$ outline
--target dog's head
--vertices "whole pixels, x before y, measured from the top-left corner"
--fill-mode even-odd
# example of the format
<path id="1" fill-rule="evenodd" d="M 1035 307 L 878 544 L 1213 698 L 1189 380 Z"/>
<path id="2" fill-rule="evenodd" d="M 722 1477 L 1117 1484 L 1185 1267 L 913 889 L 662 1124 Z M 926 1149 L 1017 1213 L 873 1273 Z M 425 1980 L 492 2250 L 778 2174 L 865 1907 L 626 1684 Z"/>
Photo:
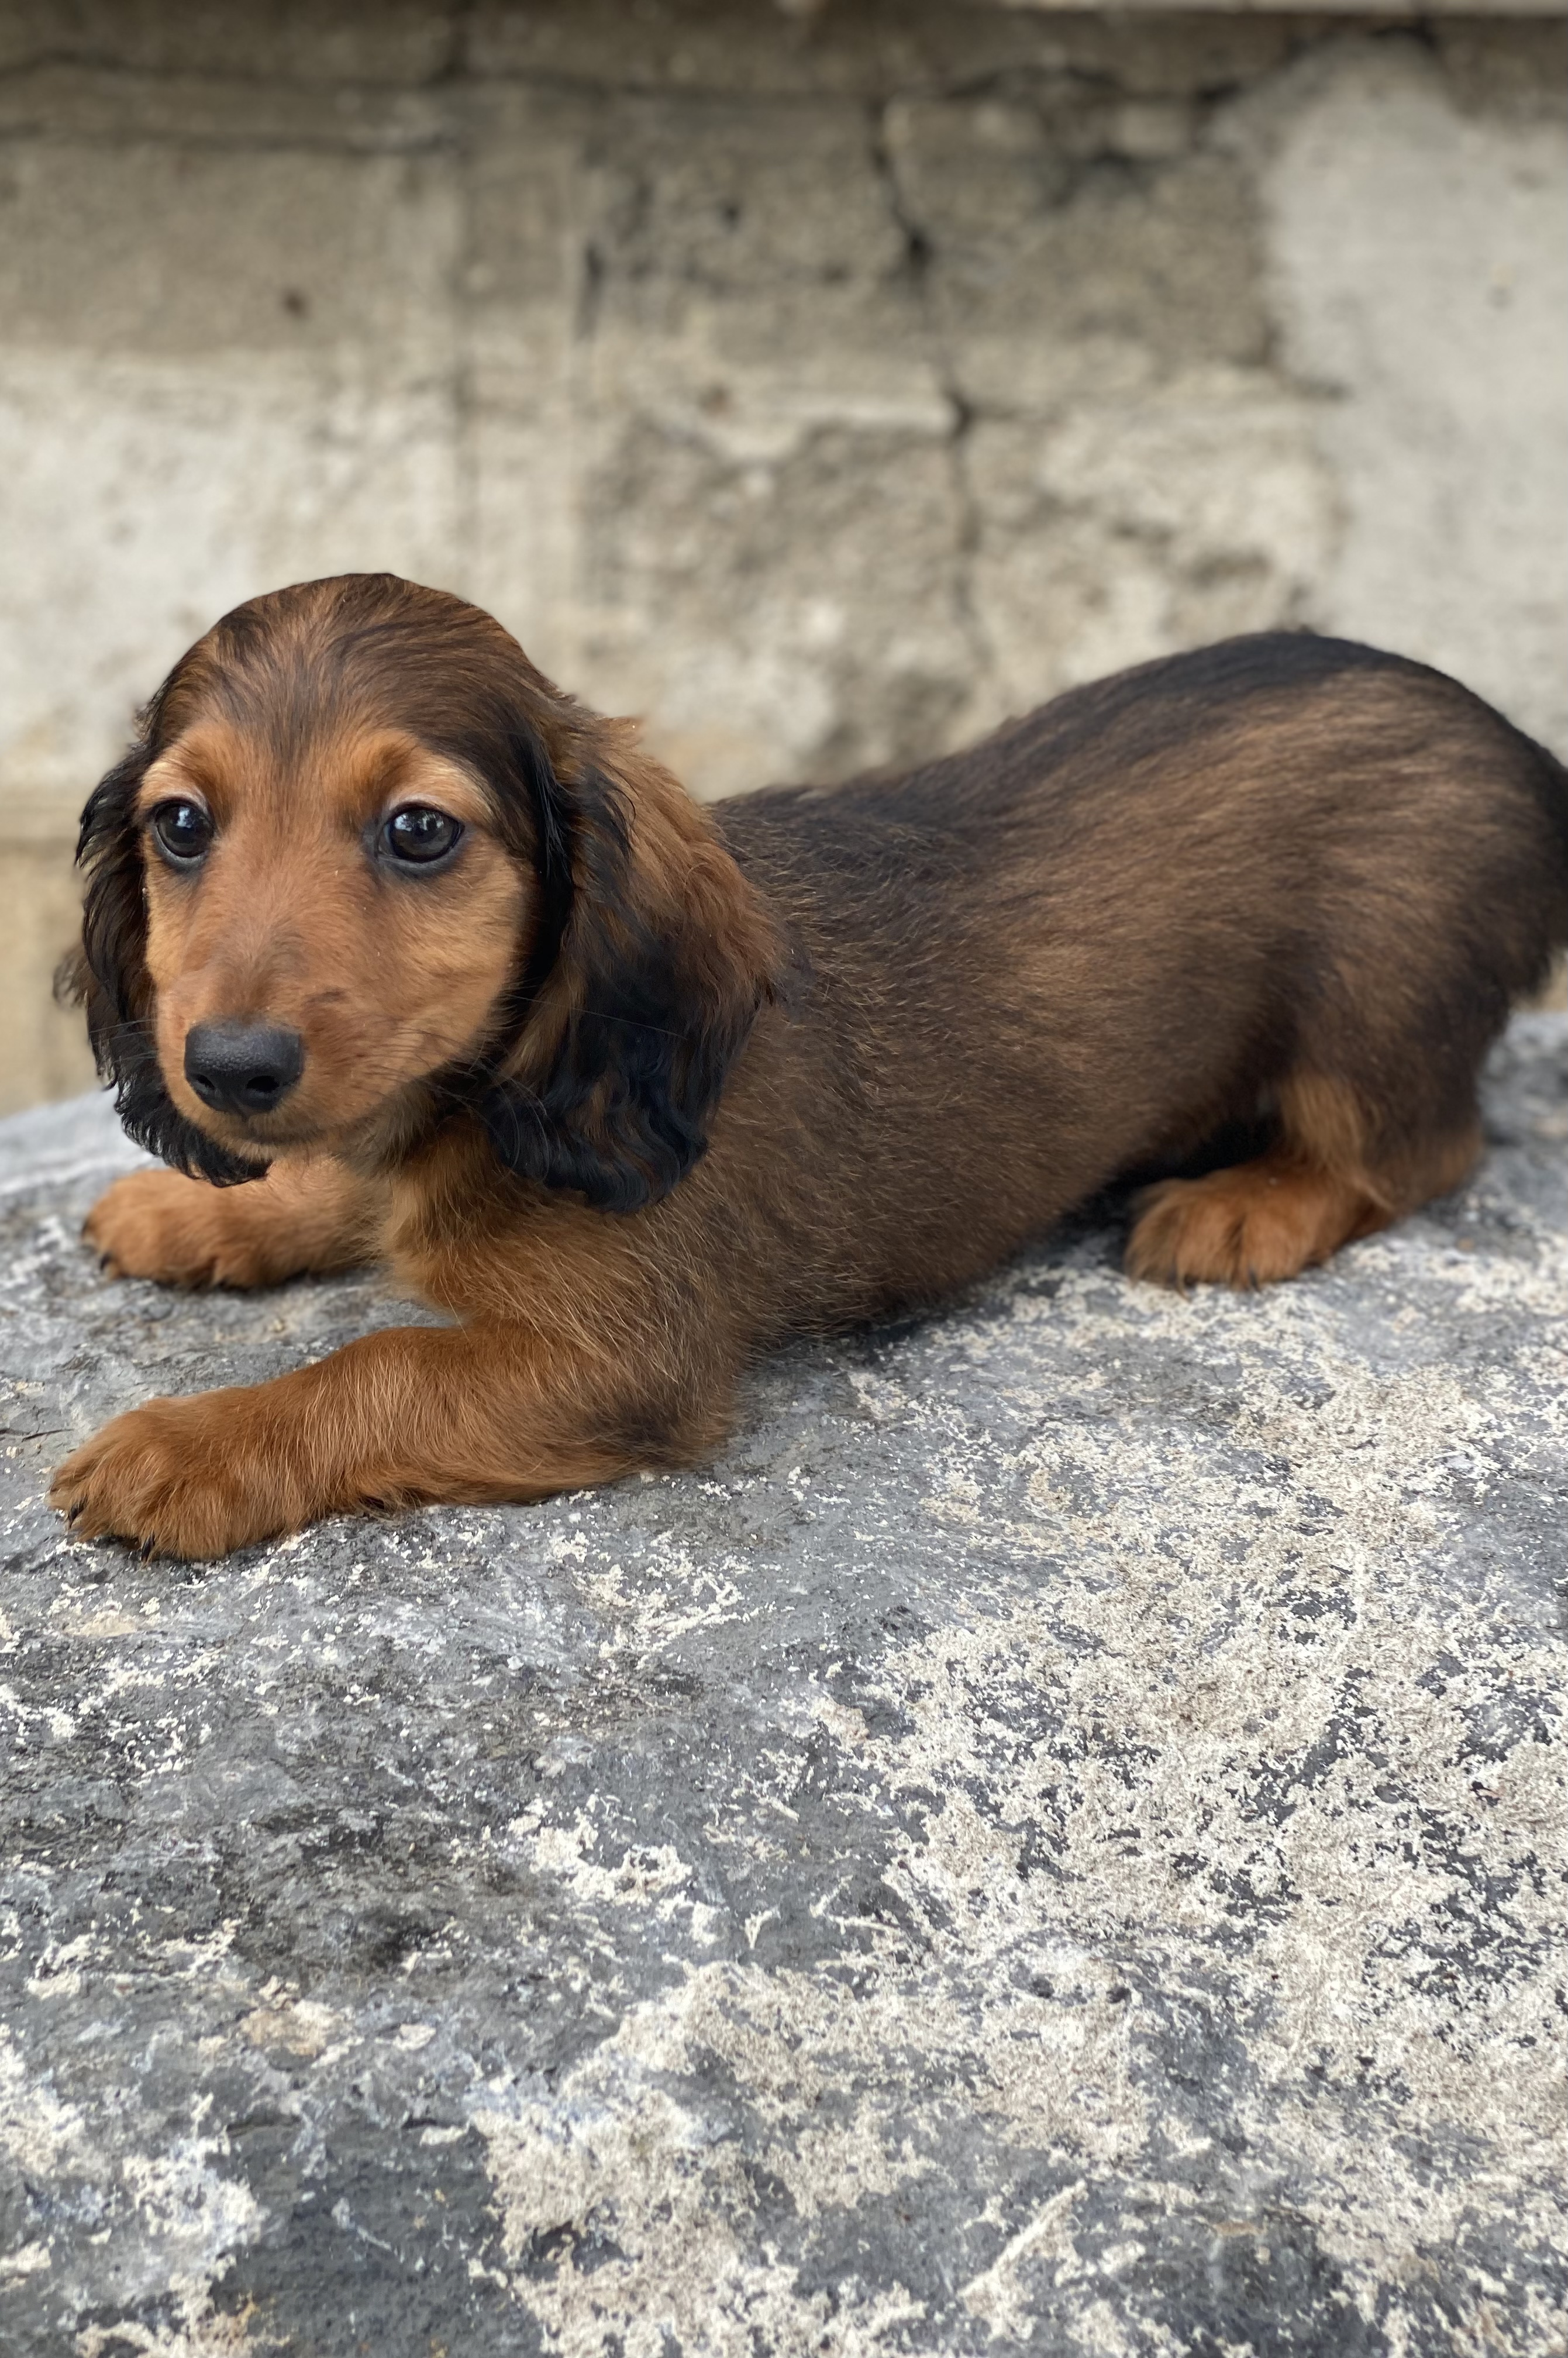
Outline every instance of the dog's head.
<path id="1" fill-rule="evenodd" d="M 310 583 L 255 600 L 227 615 L 181 659 L 146 708 L 137 741 L 88 802 L 78 851 L 87 877 L 82 947 L 67 973 L 128 1130 L 171 1163 L 224 1184 L 260 1174 L 271 1152 L 311 1147 L 395 1160 L 454 1108 L 472 1110 L 510 1169 L 611 1210 L 633 1210 L 667 1192 L 700 1155 L 723 1080 L 773 981 L 780 948 L 769 916 L 676 780 L 637 752 L 631 724 L 600 719 L 551 686 L 494 620 L 460 600 L 383 575 Z"/>

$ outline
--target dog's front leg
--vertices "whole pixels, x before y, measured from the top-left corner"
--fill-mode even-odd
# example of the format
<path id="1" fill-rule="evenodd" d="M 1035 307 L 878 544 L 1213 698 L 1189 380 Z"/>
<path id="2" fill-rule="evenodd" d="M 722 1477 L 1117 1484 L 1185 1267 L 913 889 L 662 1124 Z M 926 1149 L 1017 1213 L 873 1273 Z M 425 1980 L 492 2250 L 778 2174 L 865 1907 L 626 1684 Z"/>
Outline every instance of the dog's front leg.
<path id="1" fill-rule="evenodd" d="M 395 1329 L 360 1339 L 313 1366 L 262 1385 L 152 1401 L 113 1421 L 61 1466 L 49 1495 L 81 1538 L 116 1536 L 153 1552 L 200 1559 L 290 1531 L 327 1514 L 428 1503 L 521 1500 L 601 1482 L 642 1466 L 673 1463 L 696 1453 L 721 1427 L 727 1401 L 654 1412 L 647 1360 L 638 1362 L 633 1398 L 624 1351 L 600 1358 L 551 1346 L 522 1325 L 496 1324 L 438 1329 Z M 666 1403 L 680 1396 L 679 1386 L 662 1389 Z"/>
<path id="2" fill-rule="evenodd" d="M 185 1286 L 216 1285 L 248 1289 L 276 1284 L 297 1274 L 348 1269 L 374 1258 L 383 1204 L 383 1191 L 330 1159 L 279 1163 L 262 1179 L 225 1189 L 166 1169 L 138 1170 L 113 1183 L 90 1212 L 82 1232 L 111 1274 Z"/>

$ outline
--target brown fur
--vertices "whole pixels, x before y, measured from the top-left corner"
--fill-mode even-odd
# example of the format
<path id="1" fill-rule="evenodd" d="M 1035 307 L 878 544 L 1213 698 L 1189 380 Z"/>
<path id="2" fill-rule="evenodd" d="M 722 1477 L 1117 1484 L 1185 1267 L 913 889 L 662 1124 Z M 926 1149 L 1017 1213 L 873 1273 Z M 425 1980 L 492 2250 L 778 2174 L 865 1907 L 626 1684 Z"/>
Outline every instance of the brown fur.
<path id="1" fill-rule="evenodd" d="M 1568 927 L 1568 795 L 1560 765 L 1456 685 L 1414 664 L 1301 634 L 1238 641 L 1074 692 L 963 755 L 830 791 L 783 789 L 700 811 L 619 722 L 598 719 L 549 685 L 488 616 L 387 577 L 349 577 L 262 598 L 222 622 L 177 667 L 83 821 L 89 897 L 78 988 L 129 1128 L 181 1168 L 122 1179 L 95 1207 L 87 1232 L 114 1273 L 244 1286 L 378 1259 L 452 1325 L 376 1334 L 269 1385 L 150 1404 L 114 1422 L 61 1467 L 53 1494 L 80 1531 L 204 1555 L 344 1509 L 523 1498 L 697 1458 L 723 1437 L 746 1363 L 780 1338 L 941 1298 L 1117 1178 L 1170 1173 L 1233 1124 L 1263 1128 L 1251 1160 L 1155 1182 L 1141 1198 L 1127 1258 L 1135 1275 L 1249 1285 L 1290 1275 L 1460 1182 L 1476 1154 L 1476 1071 L 1513 997 L 1534 987 Z M 183 1076 L 190 1027 L 241 1018 L 287 1025 L 305 1046 L 299 1084 L 271 1113 L 214 1114 Z M 467 829 L 448 867 L 400 873 L 377 850 L 381 818 L 408 801 L 442 808 Z M 176 873 L 153 848 L 147 821 L 171 796 L 197 798 L 216 829 L 200 870 Z"/>

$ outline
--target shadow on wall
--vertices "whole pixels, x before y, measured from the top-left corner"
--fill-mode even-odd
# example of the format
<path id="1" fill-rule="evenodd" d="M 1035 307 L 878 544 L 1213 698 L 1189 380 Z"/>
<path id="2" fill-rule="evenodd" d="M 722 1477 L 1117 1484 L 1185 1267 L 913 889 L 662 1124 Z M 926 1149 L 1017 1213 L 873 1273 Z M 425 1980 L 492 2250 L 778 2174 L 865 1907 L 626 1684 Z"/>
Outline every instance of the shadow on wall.
<path id="1" fill-rule="evenodd" d="M 1549 741 L 1568 746 L 1561 516 L 1567 505 L 1568 296 L 1560 230 L 1568 179 L 1560 24 L 1496 21 L 1378 37 L 1285 17 L 1066 18 L 1014 8 L 843 1 L 808 20 L 725 0 L 645 11 L 624 0 L 445 16 L 342 0 L 288 22 L 169 4 L 38 41 L 1 1 L 0 525 L 13 559 L 0 586 L 0 883 L 11 918 L 0 946 L 0 1108 L 70 1091 L 90 1076 L 76 1022 L 49 1005 L 48 975 L 72 926 L 69 846 L 82 794 L 114 754 L 135 704 L 214 614 L 261 587 L 345 568 L 384 566 L 463 590 L 498 611 L 549 671 L 600 706 L 645 713 L 654 742 L 702 794 L 910 757 L 959 741 L 1078 678 L 1233 631 L 1295 621 L 1379 640 L 1453 669 Z"/>

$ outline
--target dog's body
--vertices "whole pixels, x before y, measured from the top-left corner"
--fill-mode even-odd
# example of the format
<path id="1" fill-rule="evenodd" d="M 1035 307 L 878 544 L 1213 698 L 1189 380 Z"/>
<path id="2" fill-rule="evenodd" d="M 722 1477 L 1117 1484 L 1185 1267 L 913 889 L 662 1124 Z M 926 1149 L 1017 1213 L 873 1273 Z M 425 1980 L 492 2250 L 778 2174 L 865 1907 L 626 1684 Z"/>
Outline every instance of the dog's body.
<path id="1" fill-rule="evenodd" d="M 722 1437 L 746 1362 L 779 1338 L 941 1298 L 1117 1177 L 1174 1162 L 1236 1123 L 1268 1125 L 1252 1160 L 1150 1190 L 1128 1248 L 1136 1275 L 1249 1283 L 1290 1274 L 1460 1182 L 1478 1152 L 1476 1073 L 1514 997 L 1537 986 L 1568 929 L 1568 783 L 1559 763 L 1451 680 L 1406 661 L 1303 633 L 1237 641 L 1075 691 L 975 749 L 900 778 L 763 793 L 699 812 L 628 737 L 560 697 L 486 616 L 384 577 L 351 577 L 255 601 L 200 642 L 150 708 L 146 740 L 100 789 L 83 824 L 90 887 L 81 984 L 96 1044 L 134 1130 L 197 1175 L 135 1174 L 98 1205 L 88 1233 L 121 1273 L 248 1285 L 378 1258 L 454 1325 L 378 1334 L 274 1384 L 135 1410 L 76 1453 L 55 1487 L 79 1529 L 205 1554 L 338 1510 L 428 1500 L 517 1499 L 694 1459 Z M 258 1106 L 202 1068 L 191 1044 L 291 1040 L 300 1070 Z M 394 834 L 443 841 L 457 845 L 410 865 Z"/>

